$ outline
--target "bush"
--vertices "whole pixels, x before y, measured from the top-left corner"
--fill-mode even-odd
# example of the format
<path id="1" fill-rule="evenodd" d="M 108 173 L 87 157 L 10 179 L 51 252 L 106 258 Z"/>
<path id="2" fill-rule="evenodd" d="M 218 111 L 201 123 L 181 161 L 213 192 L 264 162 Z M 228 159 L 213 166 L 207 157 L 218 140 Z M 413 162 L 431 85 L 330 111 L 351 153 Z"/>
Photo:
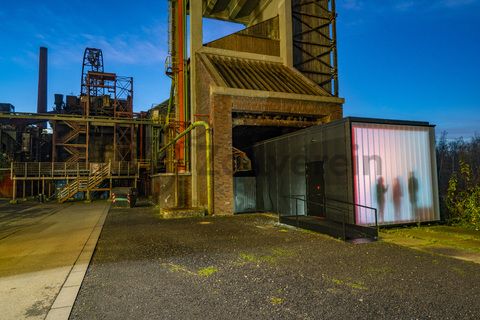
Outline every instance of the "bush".
<path id="1" fill-rule="evenodd" d="M 445 205 L 449 212 L 449 222 L 473 226 L 476 230 L 480 230 L 480 184 L 476 183 L 473 174 L 471 166 L 462 160 L 460 160 L 460 173 L 454 172 L 449 180 L 448 185 L 447 194 L 445 200 Z"/>

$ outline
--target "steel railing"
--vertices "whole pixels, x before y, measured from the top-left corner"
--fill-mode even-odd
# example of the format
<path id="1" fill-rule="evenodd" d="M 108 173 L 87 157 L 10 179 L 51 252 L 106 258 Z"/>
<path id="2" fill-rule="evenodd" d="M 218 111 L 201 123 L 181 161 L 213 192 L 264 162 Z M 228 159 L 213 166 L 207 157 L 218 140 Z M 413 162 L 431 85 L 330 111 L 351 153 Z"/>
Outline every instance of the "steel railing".
<path id="1" fill-rule="evenodd" d="M 328 198 L 324 198 L 324 203 L 320 203 L 309 200 L 306 200 L 305 195 L 293 195 L 289 196 L 283 196 L 295 201 L 295 217 L 297 226 L 299 226 L 299 221 L 298 206 L 299 200 L 305 204 L 311 204 L 324 208 L 322 210 L 325 214 L 325 219 L 333 221 L 342 224 L 343 239 L 346 240 L 346 230 L 349 223 L 348 214 L 350 211 L 344 207 L 338 206 L 338 204 L 350 207 L 354 210 L 351 211 L 355 213 L 357 208 L 366 209 L 373 213 L 375 222 L 372 227 L 372 225 L 361 225 L 361 227 L 370 228 L 374 228 L 378 238 L 379 231 L 378 218 L 378 212 L 377 208 L 361 205 L 345 201 L 334 199 Z M 332 219 L 332 215 L 330 211 L 327 215 L 326 209 L 334 210 L 341 214 L 341 219 Z"/>
<path id="2" fill-rule="evenodd" d="M 54 179 L 83 177 L 88 176 L 98 168 L 108 165 L 109 163 L 96 163 L 76 162 L 12 162 L 10 169 L 11 178 L 25 179 L 32 178 L 54 178 Z M 139 162 L 110 162 L 110 167 L 109 175 L 114 176 L 137 176 L 140 167 L 145 165 L 145 161 Z"/>

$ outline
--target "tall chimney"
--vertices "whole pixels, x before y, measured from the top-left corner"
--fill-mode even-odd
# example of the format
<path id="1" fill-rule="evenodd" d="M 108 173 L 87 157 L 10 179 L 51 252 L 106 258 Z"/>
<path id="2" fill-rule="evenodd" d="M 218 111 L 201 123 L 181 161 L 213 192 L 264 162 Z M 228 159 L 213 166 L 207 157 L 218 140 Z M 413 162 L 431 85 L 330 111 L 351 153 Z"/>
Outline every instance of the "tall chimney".
<path id="1" fill-rule="evenodd" d="M 37 109 L 37 113 L 47 113 L 47 47 L 40 47 L 39 64 L 39 73 L 38 88 Z M 48 122 L 39 123 L 39 127 L 46 128 Z"/>

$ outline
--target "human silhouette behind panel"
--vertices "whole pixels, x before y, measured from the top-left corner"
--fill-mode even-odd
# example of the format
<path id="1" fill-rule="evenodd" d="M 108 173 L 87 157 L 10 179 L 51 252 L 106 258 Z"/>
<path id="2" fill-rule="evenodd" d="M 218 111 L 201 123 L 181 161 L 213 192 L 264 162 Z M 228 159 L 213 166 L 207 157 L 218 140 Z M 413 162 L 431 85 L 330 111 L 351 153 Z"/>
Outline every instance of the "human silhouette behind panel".
<path id="1" fill-rule="evenodd" d="M 408 184 L 409 200 L 411 204 L 413 215 L 413 217 L 417 220 L 421 219 L 419 218 L 421 217 L 417 217 L 418 197 L 417 196 L 419 186 L 418 184 L 418 180 L 415 175 L 416 174 L 413 171 L 409 172 Z"/>
<path id="2" fill-rule="evenodd" d="M 392 191 L 393 198 L 394 212 L 394 216 L 395 222 L 397 222 L 401 221 L 401 205 L 403 194 L 399 177 L 396 177 L 393 182 Z"/>
<path id="3" fill-rule="evenodd" d="M 388 186 L 385 186 L 384 179 L 383 177 L 379 177 L 377 180 L 376 188 L 376 192 L 378 209 L 378 218 L 381 223 L 384 221 L 385 199 L 385 195 L 388 190 Z"/>

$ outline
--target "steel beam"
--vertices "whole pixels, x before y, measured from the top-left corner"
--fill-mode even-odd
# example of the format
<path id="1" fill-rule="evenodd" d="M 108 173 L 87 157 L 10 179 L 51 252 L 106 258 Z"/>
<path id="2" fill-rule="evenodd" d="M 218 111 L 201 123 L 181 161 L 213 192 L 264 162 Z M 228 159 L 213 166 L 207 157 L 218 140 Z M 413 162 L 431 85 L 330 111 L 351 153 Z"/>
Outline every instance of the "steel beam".
<path id="1" fill-rule="evenodd" d="M 320 124 L 322 122 L 321 120 L 315 121 L 290 120 L 280 119 L 279 120 L 275 119 L 262 119 L 252 118 L 254 119 L 248 118 L 234 118 L 232 122 L 233 127 L 242 126 L 258 126 L 281 127 L 287 127 L 304 128 Z"/>
<path id="2" fill-rule="evenodd" d="M 247 0 L 232 0 L 228 6 L 229 18 L 233 20 L 237 18 L 239 13 L 245 4 L 246 4 Z"/>
<path id="3" fill-rule="evenodd" d="M 94 124 L 98 123 L 121 124 L 139 124 L 157 126 L 163 126 L 159 123 L 148 119 L 124 118 L 116 118 L 97 116 L 92 116 L 88 117 L 76 115 L 50 114 L 24 113 L 19 112 L 13 113 L 0 113 L 0 119 L 31 119 L 36 120 L 59 121 L 86 122 Z"/>
<path id="4" fill-rule="evenodd" d="M 213 13 L 213 10 L 218 1 L 219 0 L 208 0 L 206 4 L 205 6 L 204 4 L 203 13 L 205 15 L 209 15 Z"/>

